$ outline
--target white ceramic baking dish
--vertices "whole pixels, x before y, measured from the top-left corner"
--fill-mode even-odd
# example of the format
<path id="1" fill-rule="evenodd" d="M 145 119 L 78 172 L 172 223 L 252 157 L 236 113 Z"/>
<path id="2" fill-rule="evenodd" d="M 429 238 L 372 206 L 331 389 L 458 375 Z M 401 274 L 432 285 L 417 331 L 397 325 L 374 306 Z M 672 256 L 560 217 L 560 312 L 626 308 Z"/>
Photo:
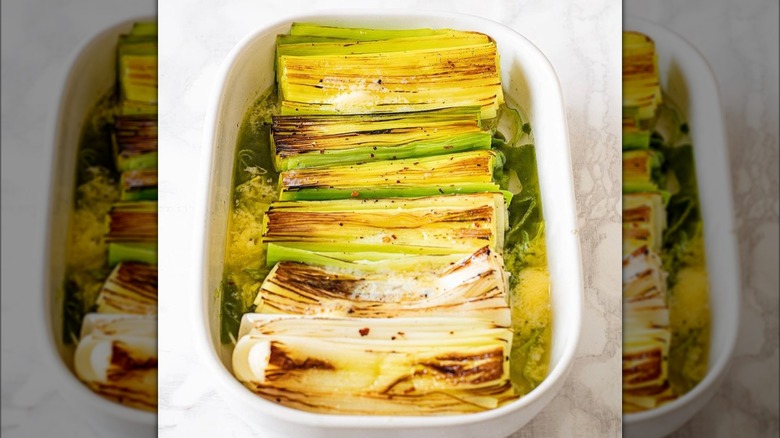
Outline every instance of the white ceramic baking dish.
<path id="1" fill-rule="evenodd" d="M 82 128 L 86 118 L 92 108 L 116 83 L 116 48 L 119 35 L 130 31 L 135 21 L 154 20 L 154 17 L 136 17 L 111 26 L 94 36 L 77 51 L 70 65 L 70 70 L 62 85 L 60 100 L 53 126 L 53 153 L 50 173 L 50 198 L 41 301 L 38 308 L 46 325 L 39 343 L 42 362 L 69 405 L 103 434 L 113 436 L 145 437 L 156 436 L 156 414 L 131 408 L 102 397 L 93 392 L 75 376 L 73 369 L 73 348 L 66 347 L 62 341 L 63 303 L 64 296 L 63 285 L 68 227 L 75 188 L 76 165 Z"/>
<path id="2" fill-rule="evenodd" d="M 662 88 L 679 107 L 688 121 L 695 159 L 702 215 L 704 224 L 706 260 L 710 287 L 711 333 L 708 370 L 704 379 L 688 393 L 670 403 L 652 410 L 624 415 L 623 430 L 626 437 L 648 438 L 665 436 L 677 429 L 694 416 L 712 397 L 725 377 L 738 334 L 740 305 L 739 263 L 733 216 L 731 181 L 727 144 L 717 85 L 713 73 L 700 53 L 680 36 L 658 25 L 639 19 L 626 19 L 623 29 L 643 32 L 655 41 Z"/>
<path id="3" fill-rule="evenodd" d="M 467 15 L 409 11 L 355 10 L 296 16 L 258 30 L 241 41 L 227 57 L 218 76 L 214 97 L 206 115 L 201 175 L 199 218 L 195 225 L 196 248 L 201 248 L 196 265 L 199 278 L 197 312 L 199 317 L 195 335 L 206 365 L 226 404 L 266 436 L 349 437 L 381 437 L 403 435 L 407 437 L 504 437 L 526 424 L 552 399 L 562 386 L 575 354 L 581 319 L 582 275 L 566 121 L 561 92 L 555 72 L 543 54 L 529 41 L 511 29 L 492 21 Z M 510 99 L 520 104 L 530 117 L 535 136 L 541 189 L 546 223 L 549 266 L 552 282 L 553 333 L 549 374 L 538 387 L 521 399 L 497 409 L 469 415 L 416 417 L 324 415 L 300 411 L 270 402 L 250 392 L 230 373 L 230 350 L 222 347 L 219 340 L 220 289 L 236 142 L 239 126 L 249 106 L 274 83 L 273 65 L 275 35 L 287 32 L 293 21 L 315 22 L 330 25 L 377 28 L 451 28 L 484 32 L 497 41 L 505 90 Z"/>

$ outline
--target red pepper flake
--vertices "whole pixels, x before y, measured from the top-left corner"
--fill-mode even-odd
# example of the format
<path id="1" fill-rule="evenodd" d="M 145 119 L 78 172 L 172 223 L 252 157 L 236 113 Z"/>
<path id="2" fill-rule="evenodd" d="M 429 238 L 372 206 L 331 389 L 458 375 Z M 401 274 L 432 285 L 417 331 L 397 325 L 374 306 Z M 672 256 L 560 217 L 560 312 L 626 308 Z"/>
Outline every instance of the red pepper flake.
<path id="1" fill-rule="evenodd" d="M 361 336 L 367 336 L 369 333 L 370 329 L 366 327 L 366 328 L 359 329 L 359 332 Z"/>
<path id="2" fill-rule="evenodd" d="M 351 193 L 351 197 L 357 197 L 359 196 L 359 192 L 357 191 L 352 191 Z"/>

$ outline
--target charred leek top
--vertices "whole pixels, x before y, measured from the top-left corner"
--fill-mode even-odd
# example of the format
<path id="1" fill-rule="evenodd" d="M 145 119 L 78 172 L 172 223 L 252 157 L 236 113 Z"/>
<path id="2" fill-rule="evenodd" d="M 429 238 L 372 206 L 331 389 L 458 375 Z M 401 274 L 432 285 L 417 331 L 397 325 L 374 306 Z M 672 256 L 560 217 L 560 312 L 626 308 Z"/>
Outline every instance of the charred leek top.
<path id="1" fill-rule="evenodd" d="M 418 198 L 391 198 L 367 200 L 353 199 L 326 201 L 275 202 L 265 215 L 263 222 L 263 241 L 283 244 L 313 250 L 332 250 L 336 248 L 349 252 L 360 251 L 401 252 L 415 254 L 450 254 L 476 250 L 486 245 L 500 253 L 503 249 L 503 236 L 505 229 L 507 212 L 503 195 L 494 193 L 477 193 L 460 195 L 446 195 Z"/>
<path id="2" fill-rule="evenodd" d="M 342 115 L 283 115 L 274 117 L 271 133 L 275 167 L 280 171 L 305 167 L 318 167 L 381 160 L 421 157 L 480 149 L 489 149 L 491 144 L 491 133 L 480 127 L 479 107 L 463 107 L 414 112 L 398 112 L 391 114 Z"/>
<path id="3" fill-rule="evenodd" d="M 402 112 L 466 106 L 480 106 L 483 119 L 495 117 L 498 107 L 503 101 L 496 43 L 479 33 L 443 31 L 432 35 L 426 30 L 365 32 L 359 29 L 341 29 L 336 37 L 345 41 L 322 41 L 323 27 L 300 26 L 296 29 L 295 38 L 280 38 L 277 47 L 277 79 L 283 114 L 362 114 L 376 112 Z"/>

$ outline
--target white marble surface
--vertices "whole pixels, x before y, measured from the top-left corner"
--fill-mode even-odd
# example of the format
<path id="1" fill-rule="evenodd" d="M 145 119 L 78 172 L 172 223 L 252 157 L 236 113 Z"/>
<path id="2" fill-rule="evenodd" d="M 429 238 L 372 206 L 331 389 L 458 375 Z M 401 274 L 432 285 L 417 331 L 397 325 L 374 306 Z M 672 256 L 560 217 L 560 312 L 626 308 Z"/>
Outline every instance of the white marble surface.
<path id="1" fill-rule="evenodd" d="M 619 436 L 620 432 L 620 305 L 620 52 L 621 4 L 614 0 L 562 2 L 504 1 L 397 1 L 291 1 L 267 3 L 250 2 L 176 1 L 160 3 L 160 69 L 161 177 L 161 235 L 166 237 L 161 241 L 160 312 L 160 433 L 166 437 L 199 436 L 217 432 L 226 436 L 263 436 L 262 430 L 254 430 L 230 411 L 208 382 L 197 354 L 181 328 L 192 326 L 191 317 L 180 311 L 182 303 L 198 293 L 188 280 L 195 276 L 182 261 L 190 258 L 191 224 L 195 194 L 188 176 L 194 175 L 202 142 L 202 131 L 206 104 L 214 92 L 217 71 L 225 56 L 240 39 L 257 28 L 288 15 L 335 7 L 394 7 L 465 12 L 490 18 L 515 28 L 537 45 L 549 58 L 557 72 L 564 92 L 577 188 L 580 233 L 586 274 L 584 323 L 578 358 L 561 394 L 517 436 Z"/>
<path id="2" fill-rule="evenodd" d="M 624 5 L 625 16 L 644 18 L 662 25 L 676 32 L 695 46 L 709 62 L 719 83 L 729 145 L 742 276 L 742 302 L 740 335 L 729 374 L 716 396 L 698 415 L 673 435 L 679 437 L 778 437 L 778 293 L 780 286 L 778 271 L 778 213 L 780 208 L 778 194 L 778 2 L 772 0 L 647 2 L 639 0 L 629 0 Z"/>

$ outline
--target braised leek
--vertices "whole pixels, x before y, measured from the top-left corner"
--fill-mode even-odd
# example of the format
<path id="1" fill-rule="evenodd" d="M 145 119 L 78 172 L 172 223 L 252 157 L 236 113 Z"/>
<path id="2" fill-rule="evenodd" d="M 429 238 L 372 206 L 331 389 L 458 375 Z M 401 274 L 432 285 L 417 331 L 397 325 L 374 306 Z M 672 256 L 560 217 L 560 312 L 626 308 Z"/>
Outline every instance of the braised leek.
<path id="1" fill-rule="evenodd" d="M 623 171 L 623 192 L 636 192 L 659 191 L 658 184 L 661 177 L 660 173 L 663 157 L 658 152 L 651 150 L 633 150 L 624 152 L 622 157 Z"/>
<path id="2" fill-rule="evenodd" d="M 512 339 L 512 330 L 495 326 L 492 322 L 478 318 L 455 318 L 444 320 L 428 318 L 403 318 L 381 319 L 289 317 L 248 314 L 244 318 L 239 340 L 233 353 L 233 370 L 239 380 L 260 395 L 286 405 L 312 411 L 346 414 L 401 415 L 451 414 L 481 411 L 497 407 L 515 396 L 509 380 L 508 354 Z"/>
<path id="3" fill-rule="evenodd" d="M 662 195 L 657 192 L 646 192 L 644 193 L 627 193 L 623 195 L 623 255 L 628 254 L 641 247 L 645 246 L 657 254 L 661 252 L 663 241 L 663 232 L 666 227 L 666 212 Z"/>
<path id="4" fill-rule="evenodd" d="M 106 241 L 111 242 L 142 242 L 157 243 L 157 201 L 138 201 L 136 202 L 122 202 L 114 204 L 109 213 L 109 229 L 106 235 Z"/>
<path id="5" fill-rule="evenodd" d="M 368 251 L 416 254 L 450 254 L 476 250 L 486 245 L 492 250 L 501 253 L 503 249 L 504 233 L 507 221 L 507 211 L 505 197 L 499 193 L 476 193 L 457 195 L 444 195 L 420 198 L 391 198 L 367 200 L 353 199 L 326 201 L 294 201 L 273 203 L 263 218 L 263 241 L 317 251 L 332 251 L 359 252 Z"/>
<path id="6" fill-rule="evenodd" d="M 623 66 L 622 73 L 623 95 L 623 116 L 632 116 L 637 118 L 640 122 L 645 123 L 655 116 L 657 107 L 661 104 L 663 100 L 654 43 L 649 37 L 640 33 L 627 31 L 623 33 Z"/>
<path id="7" fill-rule="evenodd" d="M 149 411 L 155 411 L 157 404 L 157 316 L 125 315 L 103 315 L 94 313 L 86 316 L 83 323 L 81 337 L 74 356 L 74 366 L 77 376 L 97 393 L 126 405 Z"/>
<path id="8" fill-rule="evenodd" d="M 405 37 L 404 31 L 398 31 L 393 35 L 376 33 L 371 41 L 308 41 L 303 46 L 286 44 L 283 39 L 278 46 L 276 62 L 277 78 L 282 114 L 352 114 L 404 112 L 479 105 L 483 119 L 494 118 L 503 100 L 496 43 L 481 34 L 463 32 L 435 35 L 420 35 L 428 32 L 412 30 Z M 361 33 L 358 29 L 344 29 L 341 34 L 347 38 L 353 33 Z M 300 28 L 296 42 L 304 40 L 304 29 Z"/>
<path id="9" fill-rule="evenodd" d="M 158 159 L 157 120 L 157 115 L 134 115 L 130 116 L 116 116 L 113 135 L 115 144 L 116 166 L 121 171 L 156 168 Z"/>
<path id="10" fill-rule="evenodd" d="M 317 200 L 358 198 L 415 197 L 454 193 L 499 192 L 499 186 L 493 182 L 493 173 L 503 166 L 503 157 L 495 151 L 486 150 L 417 158 L 360 163 L 346 166 L 335 166 L 321 169 L 317 168 L 290 170 L 279 174 L 280 200 Z"/>
<path id="11" fill-rule="evenodd" d="M 485 247 L 453 265 L 445 260 L 431 266 L 420 265 L 413 269 L 398 272 L 361 269 L 361 263 L 352 263 L 352 269 L 325 267 L 293 262 L 278 263 L 266 277 L 255 300 L 256 312 L 367 318 L 418 317 L 442 317 L 451 318 L 461 316 L 481 317 L 493 321 L 499 326 L 508 327 L 511 323 L 510 309 L 507 304 L 506 283 L 502 258 Z"/>
<path id="12" fill-rule="evenodd" d="M 118 79 L 120 91 L 121 103 L 120 109 L 123 114 L 156 114 L 157 110 L 157 23 L 145 22 L 135 24 L 130 34 L 120 36 L 117 52 L 118 66 Z"/>
<path id="13" fill-rule="evenodd" d="M 157 266 L 145 263 L 125 262 L 117 265 L 107 279 L 102 288 L 97 299 L 97 312 L 101 313 L 150 314 L 157 314 Z"/>
<path id="14" fill-rule="evenodd" d="M 480 149 L 489 149 L 491 144 L 491 133 L 480 128 L 480 111 L 478 107 L 466 107 L 424 111 L 387 114 L 345 115 L 314 115 L 274 116 L 271 131 L 271 144 L 274 157 L 274 165 L 277 170 L 286 170 L 304 167 L 318 167 L 383 160 L 420 157 Z"/>

